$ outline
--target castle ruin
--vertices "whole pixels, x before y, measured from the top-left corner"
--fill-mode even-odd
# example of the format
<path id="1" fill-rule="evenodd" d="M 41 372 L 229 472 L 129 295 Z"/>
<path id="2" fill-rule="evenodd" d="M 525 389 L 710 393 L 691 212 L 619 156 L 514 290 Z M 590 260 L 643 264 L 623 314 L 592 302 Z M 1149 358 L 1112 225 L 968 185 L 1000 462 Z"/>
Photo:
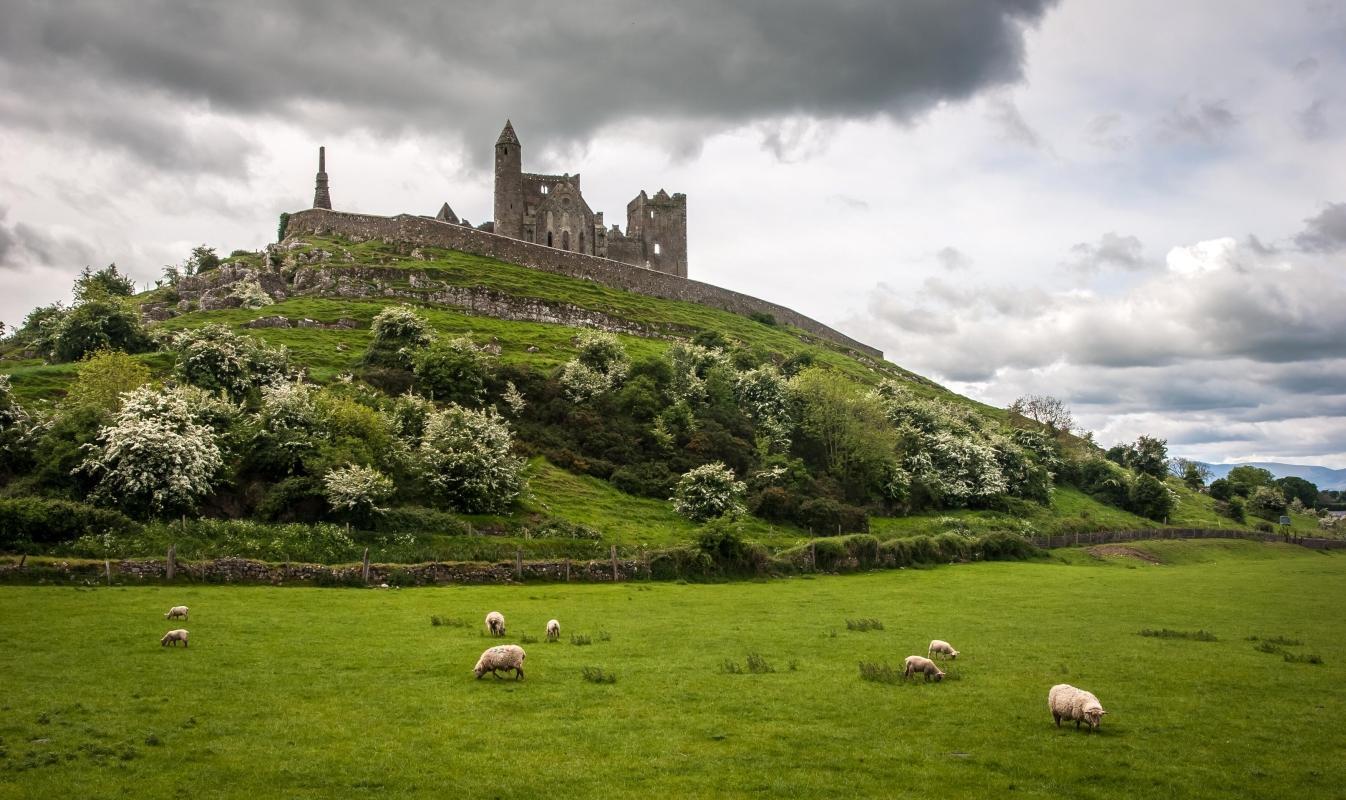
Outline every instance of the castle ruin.
<path id="1" fill-rule="evenodd" d="M 670 195 L 662 189 L 650 197 L 643 189 L 627 206 L 627 228 L 624 234 L 618 225 L 606 229 L 602 211 L 594 213 L 582 195 L 580 174 L 548 175 L 522 172 L 522 146 L 508 119 L 495 144 L 494 233 L 515 239 L 622 262 L 679 276 L 687 277 L 686 196 L 680 193 Z"/>

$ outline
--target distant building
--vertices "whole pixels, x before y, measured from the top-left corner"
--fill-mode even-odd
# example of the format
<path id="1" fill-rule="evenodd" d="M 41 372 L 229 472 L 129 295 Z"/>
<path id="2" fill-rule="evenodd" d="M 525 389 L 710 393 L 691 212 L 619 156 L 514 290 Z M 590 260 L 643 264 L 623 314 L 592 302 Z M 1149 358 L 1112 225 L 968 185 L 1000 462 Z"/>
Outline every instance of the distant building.
<path id="1" fill-rule="evenodd" d="M 610 259 L 683 277 L 687 277 L 686 196 L 680 193 L 670 195 L 661 189 L 651 197 L 643 190 L 627 205 L 627 228 L 624 234 L 616 224 L 606 229 L 602 212 L 595 213 L 582 197 L 580 174 L 547 175 L 522 172 L 521 144 L 510 122 L 506 122 L 495 145 L 494 232 L 511 238 Z"/>

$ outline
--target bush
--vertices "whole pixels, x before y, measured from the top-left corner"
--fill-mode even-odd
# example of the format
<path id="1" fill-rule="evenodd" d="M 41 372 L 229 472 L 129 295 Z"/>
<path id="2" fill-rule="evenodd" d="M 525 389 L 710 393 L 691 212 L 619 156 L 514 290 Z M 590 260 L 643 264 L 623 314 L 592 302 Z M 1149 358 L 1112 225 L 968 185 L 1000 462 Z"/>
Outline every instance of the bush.
<path id="1" fill-rule="evenodd" d="M 63 362 L 77 361 L 89 354 L 102 349 L 121 350 L 130 353 L 138 353 L 152 349 L 152 344 L 142 325 L 137 310 L 123 299 L 112 296 L 97 296 L 76 306 L 59 319 L 51 333 L 49 354 L 53 360 Z"/>
<path id="2" fill-rule="evenodd" d="M 468 406 L 479 406 L 485 395 L 485 387 L 493 372 L 492 359 L 466 336 L 440 341 L 417 351 L 410 357 L 418 387 L 437 401 Z"/>
<path id="3" fill-rule="evenodd" d="M 470 534 L 470 526 L 453 514 L 435 509 L 415 507 L 394 507 L 379 516 L 374 523 L 375 530 L 382 532 L 398 532 L 429 533 L 461 536 Z"/>
<path id="4" fill-rule="evenodd" d="M 1270 486 L 1258 486 L 1253 489 L 1249 496 L 1247 503 L 1247 510 L 1257 516 L 1274 521 L 1286 512 L 1287 502 L 1281 490 Z"/>
<path id="5" fill-rule="evenodd" d="M 223 391 L 236 400 L 241 400 L 254 388 L 271 383 L 285 375 L 289 367 L 288 354 L 284 347 L 273 348 L 252 337 L 236 333 L 223 324 L 210 324 L 198 329 L 183 331 L 174 336 L 171 344 L 177 355 L 176 375 L 187 383 L 211 391 Z"/>
<path id="6" fill-rule="evenodd" d="M 0 548 L 13 549 L 29 544 L 39 545 L 69 542 L 85 535 L 111 534 L 115 536 L 123 536 L 135 532 L 140 527 L 128 517 L 118 512 L 71 501 L 30 497 L 9 499 L 0 499 Z"/>
<path id="7" fill-rule="evenodd" d="M 816 535 L 823 536 L 837 535 L 847 532 L 868 532 L 868 516 L 864 509 L 840 503 L 828 497 L 816 497 L 802 503 L 799 508 L 798 521 Z"/>
<path id="8" fill-rule="evenodd" d="M 640 462 L 618 468 L 613 471 L 609 480 L 618 489 L 629 494 L 663 499 L 668 497 L 678 479 L 663 462 Z"/>
<path id="9" fill-rule="evenodd" d="M 1172 493 L 1161 480 L 1148 473 L 1141 473 L 1132 483 L 1128 492 L 1127 509 L 1139 515 L 1155 520 L 1164 521 L 1171 513 L 1175 505 Z"/>
<path id="10" fill-rule="evenodd" d="M 412 353 L 429 345 L 433 339 L 433 331 L 428 322 L 409 305 L 387 306 L 373 318 L 371 325 L 372 340 L 363 358 L 364 365 L 408 369 L 412 367 Z"/>
<path id="11" fill-rule="evenodd" d="M 508 427 L 493 410 L 475 411 L 455 406 L 430 415 L 416 457 L 419 472 L 438 499 L 460 511 L 468 513 L 493 513 L 507 510 L 526 486 L 523 474 L 524 462 L 512 455 L 513 438 Z"/>
<path id="12" fill-rule="evenodd" d="M 679 480 L 674 491 L 673 504 L 677 512 L 694 521 L 703 522 L 717 517 L 738 515 L 744 511 L 742 500 L 746 487 L 744 483 L 736 480 L 733 471 L 720 462 L 700 466 L 688 471 Z"/>

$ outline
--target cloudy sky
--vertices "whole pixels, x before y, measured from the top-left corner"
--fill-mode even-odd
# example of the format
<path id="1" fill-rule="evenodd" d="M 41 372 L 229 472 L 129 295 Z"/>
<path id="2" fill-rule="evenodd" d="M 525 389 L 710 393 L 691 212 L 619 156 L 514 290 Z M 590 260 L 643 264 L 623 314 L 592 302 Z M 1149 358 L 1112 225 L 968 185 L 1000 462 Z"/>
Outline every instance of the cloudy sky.
<path id="1" fill-rule="evenodd" d="M 1328 0 L 1000 0 L 742 0 L 602 0 L 578 6 L 552 2 L 215 2 L 0 2 L 0 319 L 15 325 L 32 306 L 65 297 L 74 271 L 113 261 L 144 283 L 203 241 L 225 252 L 272 242 L 278 213 L 309 206 L 318 144 L 327 145 L 334 207 L 372 213 L 434 213 L 443 201 L 475 223 L 491 214 L 491 146 L 506 116 L 516 123 L 527 171 L 582 172 L 589 203 L 615 221 L 639 189 L 688 193 L 690 276 L 787 304 L 883 349 L 890 359 L 998 406 L 1030 392 L 1061 397 L 1105 446 L 1144 433 L 1168 437 L 1171 453 L 1208 460 L 1283 460 L 1346 468 L 1346 1 Z"/>

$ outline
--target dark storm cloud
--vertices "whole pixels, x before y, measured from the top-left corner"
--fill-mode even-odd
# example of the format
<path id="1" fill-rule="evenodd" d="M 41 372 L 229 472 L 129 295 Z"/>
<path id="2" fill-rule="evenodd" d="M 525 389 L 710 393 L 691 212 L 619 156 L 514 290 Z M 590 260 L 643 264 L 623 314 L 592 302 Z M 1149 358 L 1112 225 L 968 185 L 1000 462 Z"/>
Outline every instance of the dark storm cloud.
<path id="1" fill-rule="evenodd" d="M 47 232 L 22 222 L 9 223 L 7 209 L 0 205 L 0 270 L 19 270 L 34 266 L 62 266 L 76 268 L 89 264 L 94 250 L 85 242 L 72 236 Z"/>
<path id="2" fill-rule="evenodd" d="M 1081 242 L 1072 246 L 1070 250 L 1071 257 L 1069 267 L 1084 273 L 1093 273 L 1108 269 L 1119 269 L 1129 271 L 1141 270 L 1148 266 L 1144 259 L 1142 243 L 1138 238 L 1132 235 L 1120 235 L 1115 232 L 1109 232 L 1102 235 L 1096 244 Z"/>
<path id="3" fill-rule="evenodd" d="M 906 120 L 938 103 L 1016 81 L 1022 76 L 1025 27 L 1036 24 L 1055 0 L 856 0 L 840 6 L 803 0 L 760 0 L 731 4 L 707 0 L 665 4 L 648 0 L 609 0 L 580 6 L 537 0 L 507 4 L 422 2 L 386 4 L 313 0 L 281 4 L 252 0 L 224 4 L 175 0 L 126 4 L 87 0 L 62 4 L 8 3 L 0 33 L 0 74 L 9 86 L 47 85 L 49 91 L 24 93 L 29 103 L 66 109 L 74 87 L 89 87 L 92 100 L 131 118 L 135 105 L 118 98 L 155 98 L 185 108 L 328 127 L 365 128 L 384 134 L 412 131 L 478 141 L 495 134 L 506 115 L 514 118 L 526 143 L 582 139 L 604 124 L 626 120 L 695 120 L 706 129 L 799 114 L 822 119 L 866 118 L 880 115 Z M 89 134 L 134 139 L 126 127 Z M 141 156 L 151 152 L 131 140 L 126 146 Z"/>
<path id="4" fill-rule="evenodd" d="M 1306 228 L 1295 237 L 1296 245 L 1307 252 L 1333 253 L 1346 249 L 1346 202 L 1341 203 L 1330 203 L 1317 215 L 1305 220 Z"/>

